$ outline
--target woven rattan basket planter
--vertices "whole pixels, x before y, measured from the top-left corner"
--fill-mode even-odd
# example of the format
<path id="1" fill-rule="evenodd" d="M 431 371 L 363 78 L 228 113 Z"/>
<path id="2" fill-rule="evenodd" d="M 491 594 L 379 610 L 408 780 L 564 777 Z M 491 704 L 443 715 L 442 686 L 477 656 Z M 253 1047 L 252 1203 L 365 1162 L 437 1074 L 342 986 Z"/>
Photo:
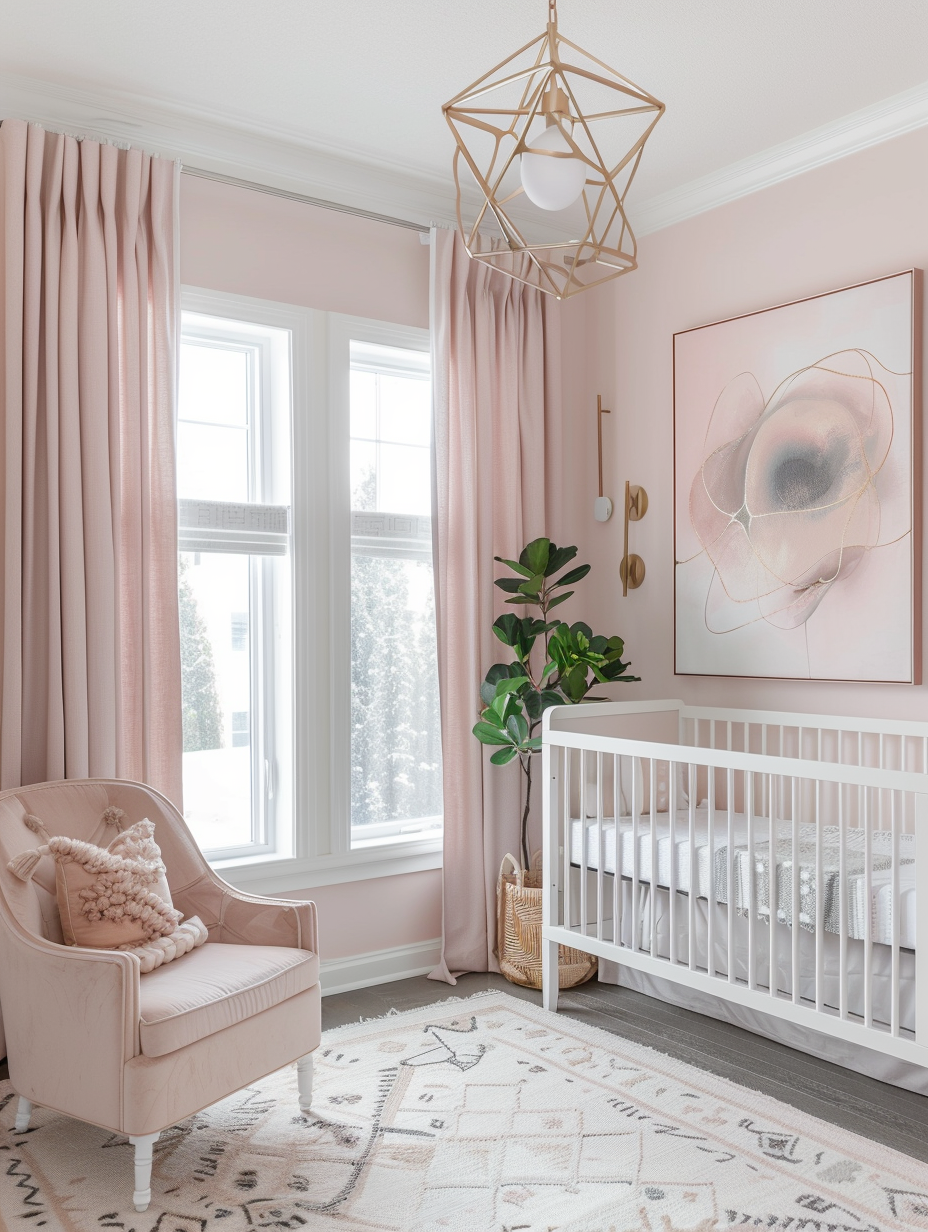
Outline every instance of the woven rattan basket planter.
<path id="1" fill-rule="evenodd" d="M 501 973 L 513 983 L 530 988 L 542 989 L 542 870 L 534 866 L 525 871 L 510 853 L 502 861 L 497 888 L 498 922 L 498 956 Z M 559 987 L 563 989 L 579 985 L 592 977 L 597 971 L 597 957 L 565 946 L 559 946 Z"/>

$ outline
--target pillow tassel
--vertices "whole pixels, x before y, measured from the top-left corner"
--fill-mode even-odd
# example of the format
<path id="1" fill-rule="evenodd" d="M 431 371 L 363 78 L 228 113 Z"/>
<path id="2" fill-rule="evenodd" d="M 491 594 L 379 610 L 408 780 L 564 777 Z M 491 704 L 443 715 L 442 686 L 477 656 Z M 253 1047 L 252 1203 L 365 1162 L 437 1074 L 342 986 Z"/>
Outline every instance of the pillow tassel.
<path id="1" fill-rule="evenodd" d="M 118 831 L 122 832 L 124 828 L 121 820 L 125 817 L 125 811 L 115 806 L 108 806 L 104 811 L 102 815 L 102 819 L 105 824 L 115 826 Z"/>
<path id="2" fill-rule="evenodd" d="M 22 880 L 28 882 L 32 877 L 35 870 L 43 856 L 49 854 L 49 849 L 46 845 L 39 848 L 25 851 L 10 861 L 7 866 L 12 873 Z"/>
<path id="3" fill-rule="evenodd" d="M 50 836 L 42 821 L 34 815 L 26 814 L 23 818 L 24 824 L 31 830 L 42 838 L 46 843 L 50 840 Z"/>

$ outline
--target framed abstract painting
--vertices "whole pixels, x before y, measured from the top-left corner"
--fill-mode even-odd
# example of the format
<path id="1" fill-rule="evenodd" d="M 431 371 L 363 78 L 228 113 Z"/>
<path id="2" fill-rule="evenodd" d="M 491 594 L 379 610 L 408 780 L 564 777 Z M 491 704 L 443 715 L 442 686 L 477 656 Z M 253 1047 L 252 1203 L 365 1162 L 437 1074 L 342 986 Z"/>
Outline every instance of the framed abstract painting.
<path id="1" fill-rule="evenodd" d="M 908 271 L 674 335 L 675 673 L 690 675 L 916 683 L 920 682 L 920 430 L 921 270 Z"/>

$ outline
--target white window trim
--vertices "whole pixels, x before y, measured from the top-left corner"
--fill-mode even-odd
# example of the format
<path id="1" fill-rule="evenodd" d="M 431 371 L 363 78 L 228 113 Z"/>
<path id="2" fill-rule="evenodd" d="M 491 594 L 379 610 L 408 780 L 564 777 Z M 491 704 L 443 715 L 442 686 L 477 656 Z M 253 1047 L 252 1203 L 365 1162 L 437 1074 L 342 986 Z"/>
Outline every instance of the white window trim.
<path id="1" fill-rule="evenodd" d="M 332 432 L 332 423 L 348 424 L 350 389 L 350 343 L 352 339 L 428 352 L 429 331 L 184 285 L 182 299 L 184 309 L 290 329 L 292 338 L 292 433 L 291 518 L 293 566 L 293 826 L 290 852 L 239 858 L 211 858 L 212 867 L 231 884 L 256 893 L 278 893 L 442 867 L 442 838 L 436 837 L 350 848 L 350 634 L 350 504 L 347 431 Z M 327 588 L 313 584 L 319 576 L 328 578 Z"/>

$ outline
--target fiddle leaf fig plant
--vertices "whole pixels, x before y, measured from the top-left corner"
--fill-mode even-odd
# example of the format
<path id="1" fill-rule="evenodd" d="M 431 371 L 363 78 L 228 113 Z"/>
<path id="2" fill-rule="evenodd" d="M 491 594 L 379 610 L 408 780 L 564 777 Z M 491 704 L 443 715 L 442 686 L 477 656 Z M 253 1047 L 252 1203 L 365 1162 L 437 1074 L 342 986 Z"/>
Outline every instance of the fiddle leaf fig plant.
<path id="1" fill-rule="evenodd" d="M 533 540 L 521 551 L 518 561 L 494 557 L 517 576 L 497 578 L 495 585 L 511 596 L 506 603 L 522 608 L 536 608 L 537 615 L 506 613 L 494 620 L 493 631 L 501 643 L 512 653 L 512 661 L 492 664 L 480 688 L 481 712 L 472 732 L 481 743 L 496 747 L 490 759 L 494 765 L 505 765 L 518 758 L 527 783 L 521 826 L 521 848 L 524 867 L 528 868 L 527 826 L 531 802 L 533 758 L 541 749 L 541 737 L 537 733 L 544 711 L 553 706 L 601 700 L 590 695 L 597 684 L 637 681 L 641 678 L 626 673 L 630 663 L 622 660 L 625 645 L 620 637 L 595 635 L 583 621 L 572 624 L 549 618 L 549 613 L 575 593 L 571 587 L 587 576 L 591 567 L 586 563 L 561 572 L 577 555 L 577 546 L 560 547 L 544 537 Z"/>

